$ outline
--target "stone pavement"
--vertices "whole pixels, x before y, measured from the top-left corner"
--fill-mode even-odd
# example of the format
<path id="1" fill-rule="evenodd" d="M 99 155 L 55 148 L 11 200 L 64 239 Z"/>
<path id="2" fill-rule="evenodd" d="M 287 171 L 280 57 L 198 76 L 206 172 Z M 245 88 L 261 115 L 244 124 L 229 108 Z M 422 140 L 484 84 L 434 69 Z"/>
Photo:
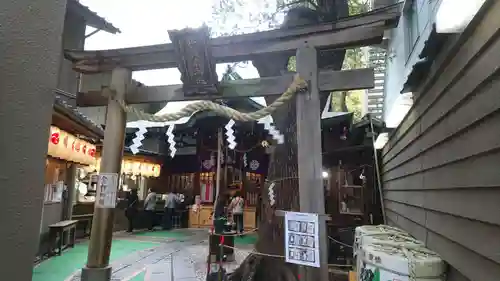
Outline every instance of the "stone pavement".
<path id="1" fill-rule="evenodd" d="M 150 236 L 138 236 L 126 234 L 116 234 L 113 239 L 152 242 L 158 242 L 158 246 L 144 250 L 132 253 L 111 263 L 113 271 L 112 276 L 112 281 L 140 281 L 144 280 L 151 281 L 186 281 L 205 280 L 207 267 L 206 260 L 208 253 L 208 234 L 207 230 L 193 229 L 188 230 L 178 230 L 185 234 L 183 238 L 173 239 Z M 234 270 L 238 265 L 246 256 L 249 252 L 241 250 L 235 253 L 236 261 L 225 265 L 226 269 L 230 271 Z M 80 272 L 77 272 L 64 281 L 80 281 Z M 251 250 L 252 245 L 242 245 L 241 247 Z"/>

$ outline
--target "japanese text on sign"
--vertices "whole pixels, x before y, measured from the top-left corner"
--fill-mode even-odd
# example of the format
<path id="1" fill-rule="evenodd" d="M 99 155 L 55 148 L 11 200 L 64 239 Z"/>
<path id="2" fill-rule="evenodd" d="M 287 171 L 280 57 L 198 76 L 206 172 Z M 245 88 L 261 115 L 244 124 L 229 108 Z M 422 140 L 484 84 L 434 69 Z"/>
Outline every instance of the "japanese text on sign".
<path id="1" fill-rule="evenodd" d="M 100 173 L 98 177 L 96 200 L 96 208 L 116 208 L 116 201 L 118 186 L 118 174 L 112 173 Z"/>

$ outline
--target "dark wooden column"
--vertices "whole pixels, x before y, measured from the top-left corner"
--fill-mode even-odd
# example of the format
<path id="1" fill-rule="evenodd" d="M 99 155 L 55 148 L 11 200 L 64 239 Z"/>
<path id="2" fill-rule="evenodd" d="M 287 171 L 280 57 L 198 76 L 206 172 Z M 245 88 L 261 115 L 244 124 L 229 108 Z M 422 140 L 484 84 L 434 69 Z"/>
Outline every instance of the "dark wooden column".
<path id="1" fill-rule="evenodd" d="M 0 268 L 0 276 L 6 280 L 28 281 L 32 279 L 33 262 L 38 246 L 44 190 L 44 173 L 48 139 L 53 103 L 53 90 L 56 86 L 62 47 L 61 39 L 66 7 L 66 0 L 48 0 L 44 1 L 26 0 L 2 0 L 0 16 L 0 95 L 0 128 L 2 136 L 0 142 L 1 165 L 0 170 L 0 189 L 4 199 L 0 207 L 0 247 L 3 253 L 16 253 L 4 259 Z"/>

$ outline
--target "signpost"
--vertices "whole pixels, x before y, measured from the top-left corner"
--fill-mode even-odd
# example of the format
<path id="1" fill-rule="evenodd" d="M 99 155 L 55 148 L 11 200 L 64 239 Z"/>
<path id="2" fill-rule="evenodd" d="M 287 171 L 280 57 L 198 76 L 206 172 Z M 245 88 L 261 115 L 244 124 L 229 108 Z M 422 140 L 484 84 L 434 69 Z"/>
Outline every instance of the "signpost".
<path id="1" fill-rule="evenodd" d="M 317 214 L 309 213 L 287 212 L 285 214 L 285 250 L 286 262 L 307 266 L 320 267 L 319 231 L 319 220 Z"/>
<path id="2" fill-rule="evenodd" d="M 96 208 L 116 208 L 116 201 L 118 186 L 119 177 L 117 173 L 99 173 L 98 178 L 97 191 L 95 205 L 96 203 Z"/>

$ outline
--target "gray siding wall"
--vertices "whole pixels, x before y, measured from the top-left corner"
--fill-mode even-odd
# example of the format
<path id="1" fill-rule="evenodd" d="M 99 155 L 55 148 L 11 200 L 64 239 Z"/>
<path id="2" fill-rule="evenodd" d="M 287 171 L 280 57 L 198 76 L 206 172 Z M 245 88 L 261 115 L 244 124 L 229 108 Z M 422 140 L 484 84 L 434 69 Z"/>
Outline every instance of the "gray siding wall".
<path id="1" fill-rule="evenodd" d="M 86 24 L 83 18 L 69 11 L 66 12 L 64 27 L 62 38 L 63 44 L 61 52 L 61 56 L 58 80 L 58 89 L 66 92 L 75 95 L 78 89 L 79 74 L 72 69 L 72 62 L 64 58 L 64 49 L 83 49 L 84 47 Z M 69 104 L 75 105 L 75 100 L 64 96 Z"/>
<path id="2" fill-rule="evenodd" d="M 451 266 L 447 280 L 460 281 L 491 281 L 500 280 L 500 48 L 500 1 L 486 1 L 485 6 L 463 34 L 452 38 L 436 61 L 417 94 L 414 106 L 394 133 L 383 150 L 382 170 L 385 208 L 388 223 L 403 228 L 422 241 L 431 249 L 439 253 Z"/>

